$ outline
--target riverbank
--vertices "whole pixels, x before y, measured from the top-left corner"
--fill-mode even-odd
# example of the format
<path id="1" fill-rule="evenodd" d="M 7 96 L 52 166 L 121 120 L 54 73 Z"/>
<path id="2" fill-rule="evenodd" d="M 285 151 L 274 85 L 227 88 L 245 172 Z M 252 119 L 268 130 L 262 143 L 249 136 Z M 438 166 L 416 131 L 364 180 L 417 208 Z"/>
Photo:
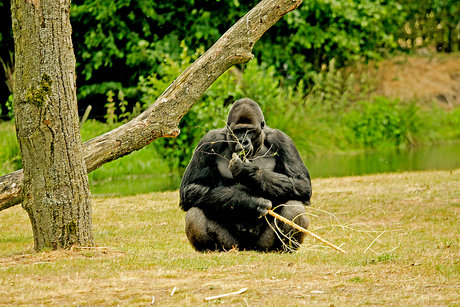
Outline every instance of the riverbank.
<path id="1" fill-rule="evenodd" d="M 32 251 L 33 241 L 27 214 L 20 206 L 0 212 L 0 273 L 0 305 L 17 306 L 55 305 L 68 306 L 104 306 L 108 305 L 131 306 L 143 306 L 153 303 L 160 306 L 209 306 L 205 298 L 248 288 L 244 293 L 213 300 L 233 306 L 302 306 L 306 305 L 335 306 L 379 305 L 398 306 L 458 305 L 460 291 L 460 170 L 409 172 L 313 180 L 313 193 L 312 206 L 307 209 L 311 223 L 310 230 L 348 251 L 346 256 L 307 238 L 299 252 L 291 254 L 268 254 L 252 252 L 198 253 L 191 248 L 184 233 L 184 213 L 178 207 L 178 192 L 160 192 L 126 197 L 93 199 L 93 227 L 98 248 L 36 253 Z"/>
<path id="2" fill-rule="evenodd" d="M 440 144 L 458 143 L 460 139 L 460 80 L 458 73 L 460 65 L 460 54 L 436 54 L 429 56 L 400 56 L 377 63 L 350 68 L 353 72 L 336 71 L 333 66 L 328 68 L 322 79 L 307 96 L 305 87 L 292 88 L 274 87 L 275 80 L 267 74 L 259 75 L 257 88 L 272 88 L 271 103 L 265 102 L 264 114 L 269 126 L 282 130 L 292 137 L 303 158 L 320 158 L 339 154 L 343 157 L 352 153 L 415 148 Z M 94 186 L 103 186 L 110 182 L 129 178 L 150 177 L 166 178 L 167 184 L 153 183 L 154 189 L 163 190 L 177 187 L 177 175 L 189 161 L 193 148 L 207 130 L 203 128 L 210 121 L 217 121 L 222 128 L 226 115 L 214 116 L 212 108 L 200 110 L 204 116 L 201 122 L 187 121 L 188 125 L 173 143 L 165 143 L 161 138 L 139 151 L 105 165 L 88 175 Z M 0 176 L 11 172 L 22 167 L 13 122 L 0 122 Z M 85 141 L 111 130 L 122 123 L 108 124 L 88 119 L 81 128 L 82 140 Z M 254 62 L 246 68 L 247 76 L 263 74 Z M 251 97 L 259 101 L 269 99 L 266 92 L 258 97 Z M 334 164 L 327 161 L 316 169 L 325 169 L 324 165 Z M 339 92 L 336 87 L 337 82 L 344 86 Z M 348 175 L 332 172 L 331 176 Z M 400 170 L 411 169 L 403 165 Z M 349 172 L 349 174 L 359 174 L 363 172 Z M 313 173 L 317 172 L 312 165 Z"/>

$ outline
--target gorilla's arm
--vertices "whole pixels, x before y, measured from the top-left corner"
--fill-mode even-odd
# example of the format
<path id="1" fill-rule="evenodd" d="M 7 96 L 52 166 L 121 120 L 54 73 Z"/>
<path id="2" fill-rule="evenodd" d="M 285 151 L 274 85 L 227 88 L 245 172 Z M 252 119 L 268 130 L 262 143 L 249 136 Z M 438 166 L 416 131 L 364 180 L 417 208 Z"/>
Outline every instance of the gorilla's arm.
<path id="1" fill-rule="evenodd" d="M 248 188 L 241 185 L 226 184 L 227 179 L 222 177 L 217 167 L 217 160 L 222 154 L 223 150 L 227 145 L 225 138 L 225 134 L 220 130 L 213 130 L 208 133 L 199 143 L 185 172 L 180 187 L 180 207 L 186 211 L 193 207 L 198 207 L 211 216 L 220 216 L 227 213 L 237 214 L 240 213 L 257 216 L 261 214 L 266 214 L 266 210 L 271 208 L 271 202 L 263 198 L 259 197 L 253 195 Z"/>
<path id="2" fill-rule="evenodd" d="M 308 171 L 301 159 L 297 149 L 291 139 L 280 130 L 272 129 L 267 127 L 266 140 L 265 145 L 271 149 L 266 155 L 274 154 L 276 161 L 276 165 L 273 171 L 267 169 L 261 168 L 253 163 L 243 162 L 238 158 L 232 159 L 229 167 L 232 172 L 235 179 L 252 191 L 259 191 L 254 193 L 277 203 L 284 203 L 290 200 L 298 200 L 303 202 L 309 204 L 311 196 L 311 185 L 310 176 Z"/>
<path id="3" fill-rule="evenodd" d="M 190 184 L 181 191 L 181 202 L 180 206 L 186 211 L 192 207 L 197 207 L 201 209 L 211 217 L 222 216 L 223 218 L 227 214 L 243 214 L 248 217 L 256 217 L 267 214 L 267 209 L 271 209 L 271 203 L 269 200 L 251 195 L 248 189 L 243 186 L 233 186 L 227 187 L 223 186 L 212 188 L 197 184 Z"/>

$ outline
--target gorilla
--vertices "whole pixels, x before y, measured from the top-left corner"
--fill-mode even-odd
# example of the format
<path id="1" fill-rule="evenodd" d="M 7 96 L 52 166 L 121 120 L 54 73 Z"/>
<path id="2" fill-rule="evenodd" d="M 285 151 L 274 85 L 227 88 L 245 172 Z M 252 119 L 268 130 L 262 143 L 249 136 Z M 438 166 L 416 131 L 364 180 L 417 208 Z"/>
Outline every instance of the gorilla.
<path id="1" fill-rule="evenodd" d="M 246 98 L 235 101 L 229 113 L 226 127 L 209 131 L 198 144 L 183 176 L 180 187 L 180 206 L 186 213 L 185 217 L 187 238 L 197 251 L 227 251 L 231 249 L 263 251 L 295 251 L 303 241 L 304 234 L 268 215 L 269 208 L 307 229 L 309 221 L 305 216 L 305 205 L 310 205 L 311 191 L 311 184 L 309 172 L 302 161 L 292 140 L 284 132 L 266 126 L 263 113 L 259 105 L 251 99 Z"/>

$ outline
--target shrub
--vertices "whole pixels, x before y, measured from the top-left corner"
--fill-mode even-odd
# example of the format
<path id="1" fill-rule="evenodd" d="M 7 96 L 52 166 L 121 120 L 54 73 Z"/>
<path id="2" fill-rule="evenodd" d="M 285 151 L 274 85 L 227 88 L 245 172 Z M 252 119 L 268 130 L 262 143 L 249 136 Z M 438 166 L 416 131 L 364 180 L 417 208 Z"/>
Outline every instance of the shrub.
<path id="1" fill-rule="evenodd" d="M 420 112 L 420 107 L 413 103 L 404 104 L 400 103 L 398 99 L 390 99 L 383 97 L 375 97 L 371 103 L 360 102 L 349 112 L 344 117 L 344 123 L 350 129 L 349 139 L 350 143 L 356 143 L 365 148 L 374 148 L 386 144 L 397 145 L 415 145 L 417 142 L 417 138 L 423 130 L 427 129 L 427 124 Z"/>

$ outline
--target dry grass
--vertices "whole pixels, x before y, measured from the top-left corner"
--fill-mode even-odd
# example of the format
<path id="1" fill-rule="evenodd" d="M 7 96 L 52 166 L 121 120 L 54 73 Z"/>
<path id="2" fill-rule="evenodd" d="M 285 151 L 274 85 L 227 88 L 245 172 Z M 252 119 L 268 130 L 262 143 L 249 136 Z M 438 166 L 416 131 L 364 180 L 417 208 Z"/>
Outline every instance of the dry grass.
<path id="1" fill-rule="evenodd" d="M 121 198 L 95 198 L 93 202 L 95 238 L 101 248 L 33 253 L 32 248 L 32 237 L 26 213 L 19 206 L 0 213 L 0 306 L 142 306 L 151 305 L 154 297 L 153 306 L 204 306 L 222 303 L 231 306 L 354 306 L 365 305 L 404 306 L 460 306 L 460 170 L 452 171 L 418 172 L 313 180 L 314 200 L 309 210 L 312 231 L 350 252 L 346 255 L 314 242 L 309 236 L 299 252 L 291 254 L 270 254 L 251 252 L 197 253 L 189 246 L 184 233 L 184 213 L 178 210 L 178 192 L 157 193 Z M 248 287 L 246 292 L 212 301 L 205 301 L 206 297 L 237 291 Z"/>

